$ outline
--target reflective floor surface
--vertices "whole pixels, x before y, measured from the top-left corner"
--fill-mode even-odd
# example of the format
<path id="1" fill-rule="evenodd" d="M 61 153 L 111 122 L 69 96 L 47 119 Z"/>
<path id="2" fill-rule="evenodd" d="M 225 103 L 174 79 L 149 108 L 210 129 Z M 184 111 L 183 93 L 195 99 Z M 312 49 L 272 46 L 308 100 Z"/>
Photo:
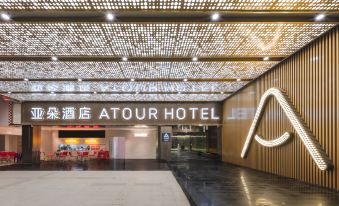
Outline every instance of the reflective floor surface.
<path id="1" fill-rule="evenodd" d="M 167 163 L 152 159 L 131 159 L 125 160 L 121 159 L 117 160 L 109 159 L 111 160 L 100 160 L 92 159 L 94 160 L 80 161 L 42 161 L 41 164 L 36 164 L 30 165 L 20 164 L 5 166 L 0 166 L 0 171 L 13 170 L 20 170 L 25 171 L 29 170 L 56 171 L 78 171 L 87 170 L 91 171 L 114 170 L 140 171 L 145 171 L 152 170 L 150 171 L 159 170 L 169 170 Z"/>
<path id="2" fill-rule="evenodd" d="M 196 205 L 203 206 L 257 206 L 261 205 L 266 206 L 278 206 L 282 205 L 305 206 L 316 206 L 339 205 L 339 192 L 337 192 L 295 181 L 291 179 L 268 174 L 249 169 L 215 161 L 209 159 L 198 155 L 186 152 L 172 152 L 172 160 L 169 165 L 180 184 Z"/>
<path id="3" fill-rule="evenodd" d="M 100 171 L 104 172 L 117 170 L 123 172 L 120 170 L 135 171 L 148 171 L 150 172 L 159 170 L 165 172 L 172 172 L 183 190 L 186 194 L 192 205 L 205 206 L 225 206 L 229 205 L 234 206 L 282 206 L 286 205 L 301 206 L 322 206 L 339 205 L 339 192 L 337 192 L 314 186 L 290 179 L 224 163 L 198 154 L 180 151 L 182 152 L 172 152 L 172 160 L 168 163 L 155 160 L 89 160 L 84 162 L 78 161 L 59 161 L 43 162 L 39 165 L 13 165 L 0 167 L 1 171 L 24 171 L 28 170 L 41 172 L 42 171 L 80 171 L 84 170 L 91 171 Z M 179 204 L 174 206 L 181 206 Z"/>

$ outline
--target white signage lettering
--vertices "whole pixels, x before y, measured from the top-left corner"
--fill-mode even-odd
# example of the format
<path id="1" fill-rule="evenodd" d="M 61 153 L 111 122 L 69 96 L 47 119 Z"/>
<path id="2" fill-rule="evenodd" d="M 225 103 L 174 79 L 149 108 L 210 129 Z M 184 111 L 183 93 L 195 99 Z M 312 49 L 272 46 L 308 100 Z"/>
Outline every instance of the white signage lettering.
<path id="1" fill-rule="evenodd" d="M 60 117 L 60 113 L 57 107 L 49 107 L 47 113 L 47 119 L 54 120 L 59 119 Z"/>
<path id="2" fill-rule="evenodd" d="M 176 111 L 176 117 L 178 120 L 182 120 L 186 118 L 186 110 L 183 108 L 178 108 Z"/>
<path id="3" fill-rule="evenodd" d="M 101 107 L 97 108 L 86 106 L 75 106 L 71 105 L 62 107 L 53 105 L 49 107 L 42 107 L 38 106 L 30 108 L 30 120 L 46 120 L 50 121 L 55 120 L 96 120 L 92 117 L 94 117 L 98 120 L 115 120 L 119 121 L 120 119 L 125 120 L 139 121 L 148 120 L 169 120 L 173 121 L 178 120 L 220 120 L 219 114 L 217 109 L 212 107 L 171 107 L 171 106 L 159 108 L 153 107 Z"/>
<path id="4" fill-rule="evenodd" d="M 139 109 L 137 108 L 135 109 L 136 117 L 138 120 L 144 120 L 145 119 L 146 111 L 145 113 L 145 108 L 142 108 L 142 114 L 143 115 L 139 116 Z"/>
<path id="5" fill-rule="evenodd" d="M 111 109 L 113 112 L 113 119 L 117 119 L 117 114 L 116 114 L 119 109 L 120 111 L 120 108 L 111 108 Z"/>
<path id="6" fill-rule="evenodd" d="M 91 108 L 87 107 L 81 107 L 79 110 L 79 119 L 87 120 L 91 119 Z"/>
<path id="7" fill-rule="evenodd" d="M 126 120 L 130 120 L 132 117 L 132 110 L 129 108 L 124 108 L 122 111 L 122 117 Z"/>
<path id="8" fill-rule="evenodd" d="M 215 108 L 211 108 L 211 119 L 214 120 L 218 120 L 221 118 L 218 116 L 216 116 L 215 112 Z"/>
<path id="9" fill-rule="evenodd" d="M 104 108 L 103 108 L 100 114 L 99 119 L 101 119 L 105 118 L 106 119 L 110 119 L 109 115 L 106 109 Z"/>
<path id="10" fill-rule="evenodd" d="M 31 113 L 32 117 L 30 118 L 33 120 L 42 120 L 44 115 L 44 109 L 39 107 L 33 107 L 35 108 L 31 108 Z"/>
<path id="11" fill-rule="evenodd" d="M 153 116 L 154 119 L 158 119 L 157 116 L 157 114 L 158 112 L 156 108 L 149 108 L 149 119 L 151 120 Z"/>
<path id="12" fill-rule="evenodd" d="M 209 116 L 208 112 L 209 108 L 201 108 L 200 119 L 203 120 L 208 120 L 209 119 L 208 114 Z"/>
<path id="13" fill-rule="evenodd" d="M 63 111 L 63 114 L 62 119 L 67 120 L 74 120 L 75 118 L 75 107 L 64 107 L 62 111 Z"/>
<path id="14" fill-rule="evenodd" d="M 173 121 L 174 118 L 174 108 L 171 108 L 170 112 L 169 110 L 168 112 L 168 108 L 165 108 L 165 112 L 164 110 L 165 114 L 165 119 L 169 119 L 168 118 L 169 115 Z"/>
<path id="15" fill-rule="evenodd" d="M 192 111 L 192 119 L 194 120 L 196 117 L 196 111 L 200 110 L 198 109 L 200 108 L 189 108 L 190 111 Z"/>

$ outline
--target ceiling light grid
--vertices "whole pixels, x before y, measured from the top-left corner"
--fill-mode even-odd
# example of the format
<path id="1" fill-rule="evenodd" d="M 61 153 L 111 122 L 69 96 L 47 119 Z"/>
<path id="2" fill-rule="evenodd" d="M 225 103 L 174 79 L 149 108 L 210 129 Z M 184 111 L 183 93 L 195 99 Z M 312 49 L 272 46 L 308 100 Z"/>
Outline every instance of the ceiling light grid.
<path id="1" fill-rule="evenodd" d="M 20 101 L 55 101 L 56 98 L 59 101 L 97 101 L 95 102 L 102 101 L 126 102 L 149 101 L 171 101 L 176 102 L 187 101 L 191 102 L 192 101 L 196 102 L 197 101 L 204 101 L 202 102 L 210 101 L 212 102 L 225 100 L 224 99 L 230 95 L 228 94 L 216 94 L 212 95 L 208 94 L 6 94 L 6 96 L 16 99 Z"/>
<path id="2" fill-rule="evenodd" d="M 0 78 L 5 79 L 5 78 L 20 79 L 26 78 L 31 79 L 63 79 L 76 78 L 87 79 L 132 79 L 155 79 L 159 78 L 163 79 L 167 78 L 174 79 L 180 79 L 185 78 L 189 79 L 234 78 L 240 78 L 245 79 L 250 78 L 254 78 L 278 63 L 273 61 L 257 62 L 67 62 L 67 65 L 61 61 L 56 62 L 12 61 L 0 61 Z"/>
<path id="3" fill-rule="evenodd" d="M 93 82 L 77 81 L 71 82 L 67 81 L 41 81 L 37 82 L 33 81 L 22 81 L 18 82 L 10 81 L 0 81 L 0 87 L 2 91 L 21 92 L 48 92 L 52 91 L 57 92 L 125 92 L 176 92 L 215 92 L 234 91 L 245 85 L 248 82 L 242 81 L 244 82 Z"/>
<path id="4" fill-rule="evenodd" d="M 339 4 L 337 0 L 279 0 L 275 1 L 269 0 L 230 0 L 226 1 L 222 0 L 151 0 L 153 1 L 145 0 L 87 0 L 80 0 L 76 1 L 72 0 L 46 0 L 42 1 L 22 0 L 2 0 L 0 7 L 1 9 L 12 10 L 92 10 L 338 10 Z"/>
<path id="5" fill-rule="evenodd" d="M 102 29 L 101 24 L 97 24 L 85 23 L 81 24 L 75 23 L 71 23 L 63 24 L 65 23 L 43 24 L 35 23 L 28 27 L 31 32 L 45 45 L 46 45 L 57 55 L 91 55 L 95 56 L 104 55 L 112 55 L 112 51 L 110 47 L 109 41 L 106 37 L 104 32 Z M 21 24 L 24 25 L 28 24 Z"/>
<path id="6" fill-rule="evenodd" d="M 265 61 L 263 62 L 224 62 L 223 65 L 222 69 L 221 69 L 212 77 L 217 78 L 230 78 L 243 79 L 252 78 L 252 79 L 257 77 L 277 64 L 279 62 L 271 61 Z"/>
<path id="7" fill-rule="evenodd" d="M 51 51 L 56 55 L 81 55 L 127 57 L 190 57 L 194 56 L 203 57 L 227 56 L 232 55 L 236 56 L 277 55 L 287 56 L 321 34 L 334 26 L 334 24 L 266 24 L 262 23 L 252 24 L 174 24 L 128 24 L 120 23 L 116 24 L 82 23 L 36 23 L 8 24 L 5 23 L 0 25 L 0 38 L 5 40 L 0 47 L 0 55 L 50 55 Z M 6 36 L 11 32 L 15 32 L 10 37 Z M 29 28 L 30 33 L 25 29 Z M 4 31 L 1 30 L 3 26 Z"/>
<path id="8" fill-rule="evenodd" d="M 9 23 L 0 23 L 0 55 L 29 55 L 27 54 L 35 55 L 52 55 L 52 52 L 36 38 L 30 33 L 27 30 L 24 25 Z"/>
<path id="9" fill-rule="evenodd" d="M 290 55 L 299 48 L 304 46 L 311 41 L 316 38 L 329 29 L 336 25 L 332 24 L 284 24 L 272 26 L 267 26 L 267 24 L 258 25 L 251 30 L 250 31 L 250 27 L 246 28 L 246 38 L 244 38 L 244 42 L 237 49 L 233 54 L 235 55 L 254 54 L 254 51 L 258 55 Z"/>

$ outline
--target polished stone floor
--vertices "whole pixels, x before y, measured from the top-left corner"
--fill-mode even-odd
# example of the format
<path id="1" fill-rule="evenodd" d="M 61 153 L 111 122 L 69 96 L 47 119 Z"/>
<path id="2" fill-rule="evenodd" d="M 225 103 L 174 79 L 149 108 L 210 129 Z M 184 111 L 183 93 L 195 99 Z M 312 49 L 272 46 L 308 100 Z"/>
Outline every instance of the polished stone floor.
<path id="1" fill-rule="evenodd" d="M 30 170 L 35 171 L 33 170 L 51 171 L 55 170 L 64 171 L 80 171 L 87 170 L 92 171 L 115 170 L 140 171 L 169 170 L 167 163 L 152 159 L 141 159 L 135 160 L 131 159 L 127 160 L 112 160 L 114 159 L 106 160 L 100 160 L 92 159 L 94 160 L 80 161 L 42 161 L 41 164 L 35 164 L 31 165 L 19 164 L 4 166 L 0 166 L 0 171 L 13 170 L 20 170 L 25 171 Z"/>
<path id="2" fill-rule="evenodd" d="M 300 182 L 287 178 L 271 175 L 253 170 L 224 163 L 196 153 L 182 152 L 172 152 L 172 160 L 168 163 L 155 160 L 89 160 L 84 162 L 78 161 L 67 161 L 61 162 L 55 161 L 47 162 L 43 162 L 39 165 L 13 165 L 0 167 L 0 189 L 6 186 L 1 186 L 1 181 L 7 178 L 2 174 L 10 174 L 22 171 L 35 171 L 40 172 L 69 171 L 74 172 L 81 177 L 82 172 L 97 171 L 97 176 L 104 175 L 109 171 L 118 172 L 142 171 L 147 172 L 165 172 L 170 173 L 170 169 L 178 182 L 192 205 L 205 206 L 275 206 L 293 205 L 296 206 L 322 206 L 339 205 L 339 192 L 332 191 Z M 167 205 L 166 199 L 165 202 L 158 205 Z M 48 185 L 44 185 L 45 189 L 48 189 Z M 125 203 L 116 205 L 127 205 Z M 148 190 L 147 183 L 145 189 Z M 181 206 L 172 202 L 176 206 Z M 152 186 L 152 179 L 150 183 Z"/>
<path id="3" fill-rule="evenodd" d="M 186 152 L 172 152 L 172 160 L 169 165 L 179 183 L 196 205 L 203 206 L 224 206 L 228 205 L 233 206 L 278 206 L 282 205 L 305 206 L 316 206 L 339 205 L 339 193 L 322 188 L 313 186 L 290 179 L 264 173 L 212 160 L 208 158 Z"/>
<path id="4" fill-rule="evenodd" d="M 189 202 L 181 188 L 170 171 L 0 171 L 0 205 L 3 206 L 161 206 L 189 206 Z"/>

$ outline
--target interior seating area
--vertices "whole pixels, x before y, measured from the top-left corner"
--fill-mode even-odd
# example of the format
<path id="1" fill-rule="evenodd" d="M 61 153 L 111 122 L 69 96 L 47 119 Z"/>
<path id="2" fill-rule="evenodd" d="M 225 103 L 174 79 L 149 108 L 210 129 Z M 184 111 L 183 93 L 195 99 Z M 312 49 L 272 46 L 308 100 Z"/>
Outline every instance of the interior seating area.
<path id="1" fill-rule="evenodd" d="M 44 161 L 85 161 L 90 159 L 107 160 L 109 159 L 109 151 L 105 150 L 101 150 L 97 151 L 96 150 L 82 151 L 59 150 L 54 153 L 48 153 L 42 152 L 41 155 L 41 160 Z"/>

